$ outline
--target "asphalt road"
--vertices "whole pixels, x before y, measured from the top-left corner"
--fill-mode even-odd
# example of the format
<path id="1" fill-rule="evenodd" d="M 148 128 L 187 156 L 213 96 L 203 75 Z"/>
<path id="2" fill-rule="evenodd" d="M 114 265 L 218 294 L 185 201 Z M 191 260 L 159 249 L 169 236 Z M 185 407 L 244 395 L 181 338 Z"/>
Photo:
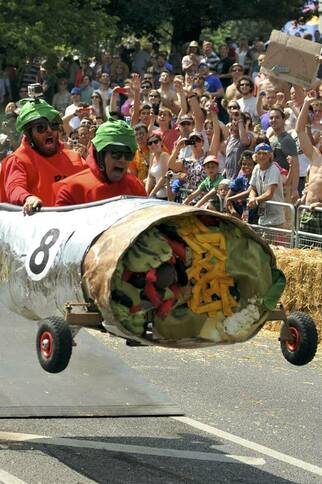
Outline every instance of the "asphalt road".
<path id="1" fill-rule="evenodd" d="M 160 348 L 129 348 L 120 340 L 101 333 L 95 333 L 114 355 L 148 381 L 155 385 L 185 412 L 185 417 L 95 418 L 59 418 L 1 419 L 0 444 L 0 482 L 8 484 L 69 483 L 174 483 L 275 483 L 322 483 L 322 353 L 307 367 L 295 368 L 284 360 L 280 352 L 276 334 L 262 331 L 254 340 L 240 345 L 194 350 L 168 350 Z"/>

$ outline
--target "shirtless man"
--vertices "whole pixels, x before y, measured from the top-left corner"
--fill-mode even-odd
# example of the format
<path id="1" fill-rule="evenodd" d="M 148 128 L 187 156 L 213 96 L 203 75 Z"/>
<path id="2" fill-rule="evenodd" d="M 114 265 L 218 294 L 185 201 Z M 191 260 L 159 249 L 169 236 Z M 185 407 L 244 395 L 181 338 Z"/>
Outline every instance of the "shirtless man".
<path id="1" fill-rule="evenodd" d="M 304 198 L 300 201 L 309 206 L 309 210 L 304 210 L 301 220 L 301 230 L 322 235 L 322 212 L 315 211 L 315 208 L 322 207 L 322 136 L 320 136 L 320 141 L 318 145 L 314 147 L 306 130 L 306 126 L 308 121 L 309 109 L 311 105 L 316 99 L 316 93 L 312 94 L 310 91 L 310 95 L 306 96 L 296 124 L 296 130 L 302 151 L 306 155 L 310 162 L 309 169 L 309 176 L 307 189 Z"/>
<path id="2" fill-rule="evenodd" d="M 161 102 L 163 106 L 168 108 L 176 114 L 179 114 L 180 108 L 178 102 L 177 95 L 172 83 L 170 75 L 168 71 L 165 70 L 161 72 L 159 80 L 160 84 L 160 88 L 157 90 L 160 94 L 161 98 Z"/>

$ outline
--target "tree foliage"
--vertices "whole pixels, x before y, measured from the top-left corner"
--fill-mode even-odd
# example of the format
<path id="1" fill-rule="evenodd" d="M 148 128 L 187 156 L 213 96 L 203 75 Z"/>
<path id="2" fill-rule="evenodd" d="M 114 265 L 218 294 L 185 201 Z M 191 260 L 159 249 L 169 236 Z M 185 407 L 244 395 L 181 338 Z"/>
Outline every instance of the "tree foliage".
<path id="1" fill-rule="evenodd" d="M 304 0 L 211 0 L 175 0 L 165 0 L 161 2 L 157 0 L 149 0 L 149 2 L 138 2 L 134 0 L 111 0 L 109 9 L 120 18 L 119 26 L 124 31 L 133 32 L 139 37 L 143 35 L 149 35 L 156 38 L 164 22 L 169 22 L 173 26 L 172 44 L 181 44 L 192 39 L 199 39 L 202 29 L 207 28 L 215 29 L 228 20 L 263 19 L 269 21 L 278 28 L 291 18 L 295 18 L 299 16 Z"/>
<path id="2" fill-rule="evenodd" d="M 1 41 L 0 54 L 9 62 L 13 62 L 18 58 L 47 56 L 56 51 L 80 51 L 84 53 L 94 53 L 99 43 L 103 41 L 110 35 L 115 33 L 115 19 L 107 14 L 108 0 L 23 0 L 0 0 L 0 23 Z"/>
<path id="3" fill-rule="evenodd" d="M 288 19 L 298 15 L 304 0 L 188 0 L 151 0 L 147 1 L 125 0 L 0 0 L 0 30 L 1 34 L 0 59 L 13 63 L 18 59 L 25 58 L 42 57 L 61 52 L 79 52 L 86 55 L 94 55 L 99 47 L 106 45 L 111 38 L 121 39 L 125 34 L 134 34 L 138 37 L 147 36 L 151 39 L 160 39 L 163 31 L 170 28 L 172 45 L 180 45 L 187 41 L 194 39 L 198 40 L 203 29 L 215 29 L 228 20 L 265 19 L 278 28 Z"/>

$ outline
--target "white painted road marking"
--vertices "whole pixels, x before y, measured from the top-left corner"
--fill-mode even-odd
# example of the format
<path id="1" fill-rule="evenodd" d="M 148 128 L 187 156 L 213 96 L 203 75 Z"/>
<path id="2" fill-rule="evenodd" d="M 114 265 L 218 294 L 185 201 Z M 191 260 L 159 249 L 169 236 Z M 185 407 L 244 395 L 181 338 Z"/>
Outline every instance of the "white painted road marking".
<path id="1" fill-rule="evenodd" d="M 322 476 L 322 468 L 279 452 L 259 444 L 242 438 L 216 428 L 187 417 L 170 417 L 193 428 L 194 428 L 229 441 L 275 459 L 304 470 L 316 475 Z"/>
<path id="2" fill-rule="evenodd" d="M 112 452 L 138 454 L 187 459 L 191 459 L 203 461 L 211 461 L 229 463 L 242 463 L 254 466 L 260 466 L 265 464 L 265 460 L 261 458 L 248 457 L 246 456 L 228 455 L 217 453 L 211 453 L 170 449 L 141 446 L 110 443 L 95 441 L 81 440 L 66 438 L 57 438 L 38 435 L 7 432 L 0 432 L 0 440 L 5 441 L 9 441 L 24 442 L 28 441 L 34 444 L 62 446 L 81 448 L 89 448 L 99 450 L 104 450 Z"/>
<path id="3" fill-rule="evenodd" d="M 20 479 L 5 471 L 1 469 L 0 470 L 0 483 L 3 484 L 26 484 L 26 482 L 21 480 Z"/>

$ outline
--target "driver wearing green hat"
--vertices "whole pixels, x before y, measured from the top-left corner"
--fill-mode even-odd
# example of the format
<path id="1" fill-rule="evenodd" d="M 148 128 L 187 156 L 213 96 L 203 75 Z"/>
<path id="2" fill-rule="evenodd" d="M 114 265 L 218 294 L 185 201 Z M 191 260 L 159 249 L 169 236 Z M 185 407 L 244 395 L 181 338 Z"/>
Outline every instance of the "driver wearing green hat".
<path id="1" fill-rule="evenodd" d="M 23 133 L 21 144 L 16 151 L 3 160 L 1 168 L 0 181 L 0 202 L 22 205 L 25 214 L 30 214 L 43 205 L 49 206 L 53 205 L 53 192 L 52 187 L 54 183 L 61 179 L 85 169 L 85 163 L 78 153 L 64 149 L 63 145 L 59 140 L 59 129 L 62 121 L 58 112 L 43 99 L 24 99 L 20 102 L 22 107 L 16 122 L 16 130 Z"/>
<path id="2" fill-rule="evenodd" d="M 137 146 L 135 139 L 135 132 L 125 121 L 111 119 L 99 127 L 93 140 L 89 150 L 89 154 L 86 161 L 89 168 L 82 172 L 62 180 L 54 185 L 55 197 L 55 205 L 60 206 L 87 203 L 123 195 L 146 196 L 144 187 L 140 180 L 134 176 L 127 173 L 129 164 L 133 160 Z"/>

